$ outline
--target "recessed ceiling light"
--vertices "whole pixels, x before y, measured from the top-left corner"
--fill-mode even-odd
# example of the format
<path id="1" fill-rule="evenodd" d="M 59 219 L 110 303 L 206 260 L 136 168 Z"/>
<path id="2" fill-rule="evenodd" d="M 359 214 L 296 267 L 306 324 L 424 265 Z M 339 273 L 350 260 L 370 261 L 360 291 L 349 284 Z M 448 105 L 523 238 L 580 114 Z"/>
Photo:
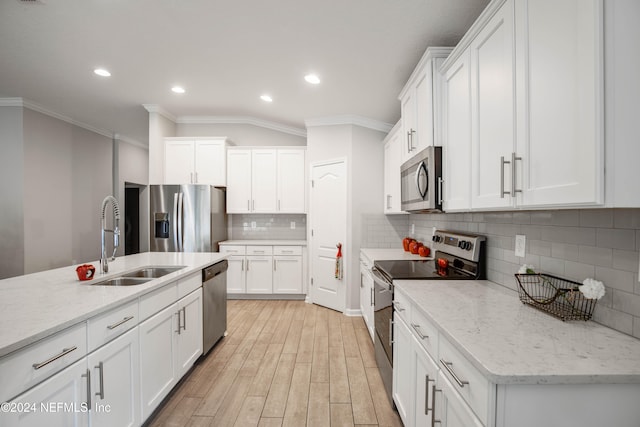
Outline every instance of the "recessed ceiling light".
<path id="1" fill-rule="evenodd" d="M 273 100 L 271 96 L 264 94 L 260 96 L 260 99 L 266 102 L 271 103 Z"/>
<path id="2" fill-rule="evenodd" d="M 307 82 L 313 84 L 319 84 L 320 82 L 320 80 L 318 76 L 314 74 L 309 74 L 304 77 Z"/>
<path id="3" fill-rule="evenodd" d="M 182 94 L 186 92 L 185 89 L 179 86 L 173 86 L 171 90 L 175 93 Z"/>
<path id="4" fill-rule="evenodd" d="M 94 72 L 95 74 L 103 77 L 110 77 L 111 75 L 111 74 L 108 70 L 100 68 L 98 68 L 94 70 Z"/>

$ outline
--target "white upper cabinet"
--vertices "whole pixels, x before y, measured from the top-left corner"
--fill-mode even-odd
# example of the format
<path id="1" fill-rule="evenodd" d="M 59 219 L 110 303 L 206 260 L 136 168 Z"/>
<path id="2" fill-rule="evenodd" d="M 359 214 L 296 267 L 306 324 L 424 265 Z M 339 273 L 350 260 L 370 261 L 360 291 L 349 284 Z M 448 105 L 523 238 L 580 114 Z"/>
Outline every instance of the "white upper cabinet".
<path id="1" fill-rule="evenodd" d="M 451 48 L 428 48 L 409 79 L 399 96 L 401 103 L 402 129 L 402 161 L 405 161 L 424 148 L 431 145 L 440 145 L 440 141 L 435 138 L 440 133 L 437 129 L 440 125 L 439 120 L 441 116 L 437 111 L 440 104 L 440 99 L 442 80 L 437 72 L 441 64 L 451 51 Z"/>
<path id="2" fill-rule="evenodd" d="M 511 191 L 512 186 L 510 165 L 512 154 L 515 150 L 514 70 L 513 15 L 513 0 L 507 0 L 475 38 L 470 46 L 471 92 L 471 208 L 506 207 L 514 205 L 511 197 L 505 197 L 504 191 Z M 454 161 L 458 154 L 454 152 Z"/>
<path id="3" fill-rule="evenodd" d="M 263 149 L 234 148 L 227 150 L 227 213 L 305 213 L 305 150 L 298 148 L 267 148 Z"/>
<path id="4" fill-rule="evenodd" d="M 295 149 L 277 149 L 277 211 L 281 213 L 302 213 L 306 211 L 305 190 L 306 185 L 305 174 L 305 150 Z"/>
<path id="5" fill-rule="evenodd" d="M 445 211 L 460 210 L 468 210 L 470 206 L 470 196 L 471 175 L 470 171 L 471 161 L 471 97 L 469 55 L 468 48 L 458 58 L 446 71 L 445 75 L 444 130 L 443 160 L 444 166 L 443 207 Z"/>
<path id="6" fill-rule="evenodd" d="M 399 121 L 390 132 L 386 138 L 384 144 L 384 214 L 391 214 L 406 213 L 401 210 L 401 175 L 400 170 L 402 162 L 403 150 L 402 124 Z"/>
<path id="7" fill-rule="evenodd" d="M 604 171 L 603 108 L 603 0 L 505 0 L 491 2 L 444 64 L 441 70 L 446 81 L 444 153 L 445 171 L 445 210 L 563 207 L 603 204 Z M 470 187 L 466 203 L 462 189 L 464 179 Z M 466 89 L 465 67 L 470 76 L 470 91 Z M 467 114 L 470 110 L 470 131 L 467 133 Z M 465 174 L 463 165 L 470 165 L 470 175 Z"/>
<path id="8" fill-rule="evenodd" d="M 164 184 L 204 184 L 222 186 L 226 186 L 226 137 L 201 139 L 187 138 L 165 138 L 165 147 Z"/>
<path id="9" fill-rule="evenodd" d="M 516 153 L 523 159 L 515 164 L 522 196 L 517 202 L 522 206 L 590 205 L 603 203 L 604 164 L 603 113 L 603 0 L 517 0 L 515 4 L 517 109 L 518 136 Z"/>
<path id="10" fill-rule="evenodd" d="M 252 182 L 252 194 L 251 211 L 257 213 L 271 213 L 276 211 L 277 207 L 277 154 L 275 149 L 257 149 L 252 151 L 251 184 Z"/>

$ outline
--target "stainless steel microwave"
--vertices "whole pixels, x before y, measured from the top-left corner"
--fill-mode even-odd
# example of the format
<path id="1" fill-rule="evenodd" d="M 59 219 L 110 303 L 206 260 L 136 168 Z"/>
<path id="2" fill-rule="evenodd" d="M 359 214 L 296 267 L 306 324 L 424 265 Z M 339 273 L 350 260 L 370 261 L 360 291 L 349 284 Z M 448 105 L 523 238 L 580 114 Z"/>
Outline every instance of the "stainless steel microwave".
<path id="1" fill-rule="evenodd" d="M 442 147 L 434 146 L 429 146 L 418 153 L 409 160 L 402 164 L 401 169 L 401 207 L 403 211 L 412 212 L 433 212 L 442 211 Z"/>

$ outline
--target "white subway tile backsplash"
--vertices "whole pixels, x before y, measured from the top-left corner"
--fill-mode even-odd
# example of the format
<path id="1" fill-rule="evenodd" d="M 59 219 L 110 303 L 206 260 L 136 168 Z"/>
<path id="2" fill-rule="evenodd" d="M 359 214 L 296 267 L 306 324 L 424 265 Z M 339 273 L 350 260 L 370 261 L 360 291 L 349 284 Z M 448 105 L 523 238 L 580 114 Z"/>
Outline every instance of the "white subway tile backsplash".
<path id="1" fill-rule="evenodd" d="M 598 247 L 619 249 L 635 251 L 636 241 L 635 230 L 623 229 L 598 228 L 596 231 L 596 244 Z"/>
<path id="2" fill-rule="evenodd" d="M 640 209 L 584 209 L 576 210 L 458 213 L 452 214 L 370 215 L 363 217 L 363 247 L 399 247 L 401 239 L 409 234 L 410 224 L 415 224 L 416 229 L 415 238 L 430 242 L 432 227 L 483 234 L 487 236 L 488 279 L 512 290 L 518 290 L 514 274 L 523 263 L 534 265 L 537 270 L 580 282 L 588 276 L 603 281 L 607 289 L 605 296 L 598 303 L 594 320 L 620 331 L 640 337 L 640 314 L 637 306 L 640 299 L 640 284 L 637 280 L 640 246 Z M 515 234 L 524 234 L 527 239 L 525 258 L 514 257 Z"/>

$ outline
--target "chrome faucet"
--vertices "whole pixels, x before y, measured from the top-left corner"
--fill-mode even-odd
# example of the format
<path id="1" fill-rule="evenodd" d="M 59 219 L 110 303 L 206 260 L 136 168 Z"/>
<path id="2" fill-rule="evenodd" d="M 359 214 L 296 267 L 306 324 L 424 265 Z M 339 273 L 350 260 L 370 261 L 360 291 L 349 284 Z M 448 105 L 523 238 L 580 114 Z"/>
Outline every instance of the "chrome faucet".
<path id="1" fill-rule="evenodd" d="M 106 196 L 102 203 L 101 216 L 101 257 L 100 259 L 101 273 L 108 273 L 108 261 L 105 238 L 107 232 L 113 233 L 113 240 L 114 244 L 113 253 L 111 257 L 111 261 L 115 260 L 116 251 L 119 245 L 119 238 L 120 232 L 118 227 L 120 216 L 118 200 L 111 196 Z M 106 208 L 109 202 L 111 202 L 113 209 L 113 230 L 106 229 Z"/>

